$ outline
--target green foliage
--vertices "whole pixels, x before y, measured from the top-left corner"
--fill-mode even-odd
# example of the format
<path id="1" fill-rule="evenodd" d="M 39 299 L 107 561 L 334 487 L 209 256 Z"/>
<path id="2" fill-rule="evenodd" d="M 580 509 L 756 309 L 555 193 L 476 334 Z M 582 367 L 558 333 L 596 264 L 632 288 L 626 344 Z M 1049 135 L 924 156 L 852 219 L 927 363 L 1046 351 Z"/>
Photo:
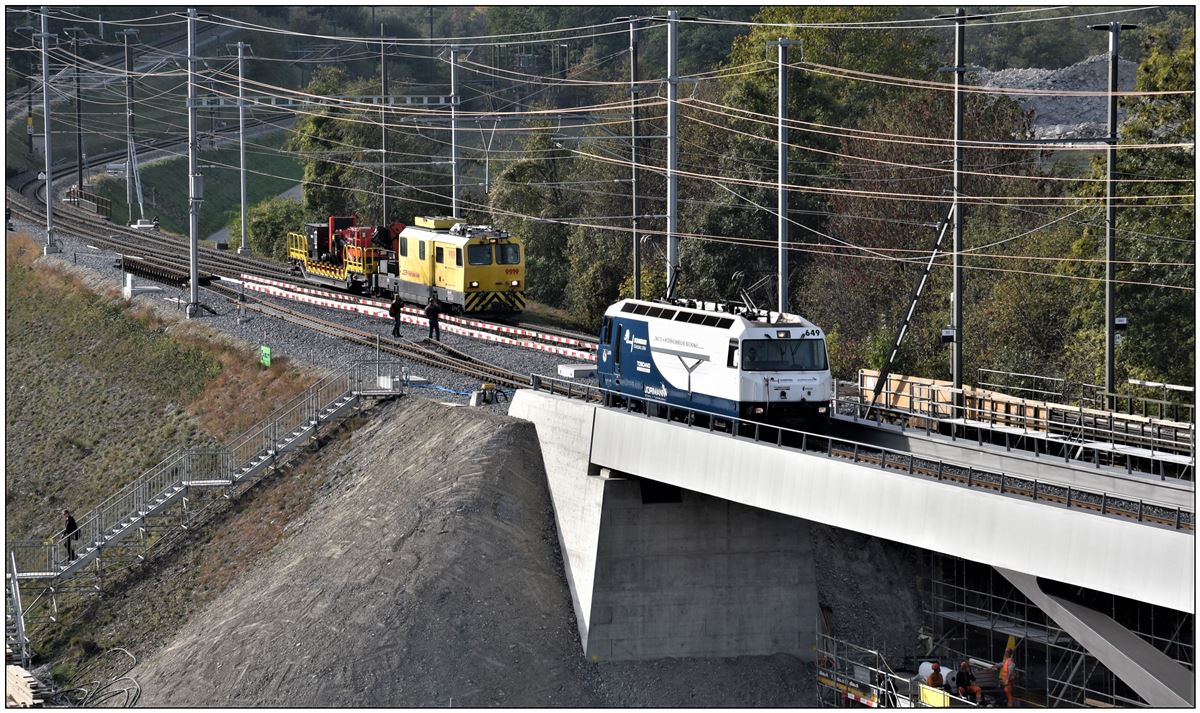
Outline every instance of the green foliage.
<path id="1" fill-rule="evenodd" d="M 1190 192 L 1195 180 L 1195 154 L 1182 148 L 1118 151 L 1117 178 L 1173 179 L 1177 182 L 1121 183 L 1119 193 L 1123 202 L 1135 205 L 1117 210 L 1116 279 L 1127 283 L 1116 286 L 1116 315 L 1127 317 L 1130 325 L 1116 354 L 1117 384 L 1131 378 L 1190 385 L 1195 380 L 1195 217 L 1194 200 L 1165 197 Z M 1137 97 L 1129 103 L 1127 120 L 1121 127 L 1122 143 L 1188 143 L 1196 136 L 1194 95 Z M 1138 91 L 1195 91 L 1195 28 L 1180 33 L 1176 28 L 1160 28 L 1147 34 L 1146 59 L 1138 68 Z M 1068 348 L 1086 363 L 1103 365 L 1104 348 L 1103 282 L 1087 282 L 1074 315 L 1076 332 Z M 1095 261 L 1071 268 L 1073 276 L 1102 278 L 1105 237 L 1102 206 L 1091 209 L 1093 223 L 1072 246 L 1072 258 Z M 1096 198 L 1103 196 L 1103 183 L 1083 185 L 1078 194 Z M 1104 177 L 1104 163 L 1096 158 L 1091 171 L 1094 178 Z"/>
<path id="2" fill-rule="evenodd" d="M 322 220 L 331 215 L 358 215 L 362 224 L 382 224 L 385 218 L 382 214 L 381 136 L 378 111 L 353 108 L 322 108 L 306 114 L 297 120 L 288 147 L 297 154 L 303 166 L 303 203 L 306 220 Z M 404 167 L 388 166 L 389 220 L 409 221 L 412 215 L 445 213 L 449 205 L 448 188 L 433 190 L 422 188 L 430 171 Z M 341 68 L 322 67 L 314 75 L 304 91 L 318 95 L 369 95 L 378 93 L 378 78 L 354 80 Z M 431 153 L 427 140 L 409 133 L 388 128 L 389 161 L 396 161 L 398 156 L 422 156 Z"/>
<path id="3" fill-rule="evenodd" d="M 571 154 L 557 147 L 547 135 L 539 133 L 529 137 L 524 146 L 524 157 L 509 163 L 494 180 L 490 196 L 493 223 L 504 226 L 511 233 L 522 237 L 526 240 L 528 294 L 532 299 L 554 305 L 564 305 L 570 274 L 570 263 L 567 257 L 569 227 L 559 222 L 541 222 L 536 219 L 575 215 L 578 204 L 578 195 L 568 191 L 563 183 L 571 176 Z"/>
<path id="4" fill-rule="evenodd" d="M 287 232 L 303 232 L 304 212 L 302 205 L 297 201 L 282 197 L 275 197 L 254 205 L 248 210 L 247 223 L 249 234 L 248 243 L 254 254 L 279 260 L 287 260 Z M 240 244 L 241 238 L 240 217 L 235 217 L 229 224 L 231 245 Z"/>
<path id="5" fill-rule="evenodd" d="M 1136 13 L 1090 17 L 1050 22 L 1010 22 L 1017 19 L 1109 13 L 1118 8 L 1111 6 L 1069 6 L 1055 12 L 1000 16 L 969 24 L 966 33 L 970 62 L 993 69 L 1014 68 L 1058 68 L 1070 65 L 1107 50 L 1107 33 L 1092 31 L 1089 26 L 1117 19 L 1123 22 L 1135 22 L 1143 26 L 1166 21 L 1179 27 L 1194 26 L 1194 11 L 1165 7 L 1149 8 Z M 1130 30 L 1122 32 L 1123 58 L 1139 61 L 1137 38 L 1142 30 Z M 930 17 L 951 12 L 947 7 L 913 7 L 905 14 L 911 17 Z M 952 31 L 944 30 L 938 35 L 941 42 L 940 51 L 947 56 L 952 56 Z M 979 8 L 971 8 L 969 12 L 1012 11 L 1012 6 L 988 6 Z"/>

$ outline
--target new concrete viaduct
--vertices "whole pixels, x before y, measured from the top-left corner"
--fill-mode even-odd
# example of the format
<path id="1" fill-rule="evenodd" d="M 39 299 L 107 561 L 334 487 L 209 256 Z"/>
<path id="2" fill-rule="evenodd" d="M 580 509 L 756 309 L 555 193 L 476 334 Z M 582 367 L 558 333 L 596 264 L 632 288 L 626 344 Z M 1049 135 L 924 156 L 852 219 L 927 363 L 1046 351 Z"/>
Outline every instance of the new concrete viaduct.
<path id="1" fill-rule="evenodd" d="M 762 654 L 784 652 L 811 659 L 817 606 L 811 557 L 802 537 L 807 521 L 817 522 L 982 563 L 1029 577 L 1055 580 L 1194 614 L 1194 536 L 1192 531 L 958 485 L 899 470 L 775 445 L 530 390 L 515 395 L 509 414 L 534 422 L 540 441 L 567 574 L 585 652 L 591 658 L 651 658 L 659 656 Z M 683 490 L 682 507 L 656 510 L 653 482 Z M 1190 524 L 1195 505 L 1182 510 Z"/>

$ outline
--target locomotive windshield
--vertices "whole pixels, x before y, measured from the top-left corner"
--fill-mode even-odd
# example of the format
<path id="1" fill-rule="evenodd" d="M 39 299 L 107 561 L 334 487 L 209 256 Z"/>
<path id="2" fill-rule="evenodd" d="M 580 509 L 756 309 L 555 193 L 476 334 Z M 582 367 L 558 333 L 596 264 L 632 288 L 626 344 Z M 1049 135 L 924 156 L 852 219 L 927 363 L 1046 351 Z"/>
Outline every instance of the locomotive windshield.
<path id="1" fill-rule="evenodd" d="M 488 265 L 492 264 L 492 252 L 491 245 L 487 244 L 468 245 L 468 261 L 470 265 Z"/>
<path id="2" fill-rule="evenodd" d="M 743 340 L 741 368 L 746 371 L 823 371 L 828 369 L 824 339 L 762 339 L 760 340 Z"/>
<path id="3" fill-rule="evenodd" d="M 507 264 L 511 265 L 520 263 L 520 249 L 518 244 L 512 243 L 502 243 L 496 245 L 497 261 L 500 264 Z"/>

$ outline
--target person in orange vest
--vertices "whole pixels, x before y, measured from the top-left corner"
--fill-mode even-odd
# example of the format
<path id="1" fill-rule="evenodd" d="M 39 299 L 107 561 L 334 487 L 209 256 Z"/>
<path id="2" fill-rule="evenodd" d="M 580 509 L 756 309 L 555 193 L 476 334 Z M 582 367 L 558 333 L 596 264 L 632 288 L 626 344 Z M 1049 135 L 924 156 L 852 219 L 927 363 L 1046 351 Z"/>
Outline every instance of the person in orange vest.
<path id="1" fill-rule="evenodd" d="M 1013 707 L 1013 684 L 1016 666 L 1013 657 L 1014 651 L 1010 648 L 1006 648 L 1004 659 L 999 668 L 998 677 L 1005 694 L 1007 707 Z"/>

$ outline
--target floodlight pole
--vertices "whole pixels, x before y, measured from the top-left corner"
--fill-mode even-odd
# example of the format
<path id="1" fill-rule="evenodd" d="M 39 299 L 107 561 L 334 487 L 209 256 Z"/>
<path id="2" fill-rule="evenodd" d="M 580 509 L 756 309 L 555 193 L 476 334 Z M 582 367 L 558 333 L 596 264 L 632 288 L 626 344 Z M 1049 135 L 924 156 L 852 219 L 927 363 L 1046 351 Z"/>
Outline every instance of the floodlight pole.
<path id="1" fill-rule="evenodd" d="M 667 122 L 667 272 L 668 298 L 673 297 L 676 284 L 678 265 L 678 248 L 676 235 L 678 230 L 678 153 L 677 149 L 678 117 L 678 12 L 672 9 L 668 14 L 668 68 L 667 89 L 668 95 Z"/>
<path id="2" fill-rule="evenodd" d="M 244 83 L 244 50 L 248 45 L 239 41 L 237 45 L 238 55 L 238 107 L 239 129 L 240 181 L 241 223 L 241 243 L 237 251 L 239 255 L 247 255 L 251 253 L 248 243 L 248 226 L 247 183 L 245 145 L 245 106 Z"/>

